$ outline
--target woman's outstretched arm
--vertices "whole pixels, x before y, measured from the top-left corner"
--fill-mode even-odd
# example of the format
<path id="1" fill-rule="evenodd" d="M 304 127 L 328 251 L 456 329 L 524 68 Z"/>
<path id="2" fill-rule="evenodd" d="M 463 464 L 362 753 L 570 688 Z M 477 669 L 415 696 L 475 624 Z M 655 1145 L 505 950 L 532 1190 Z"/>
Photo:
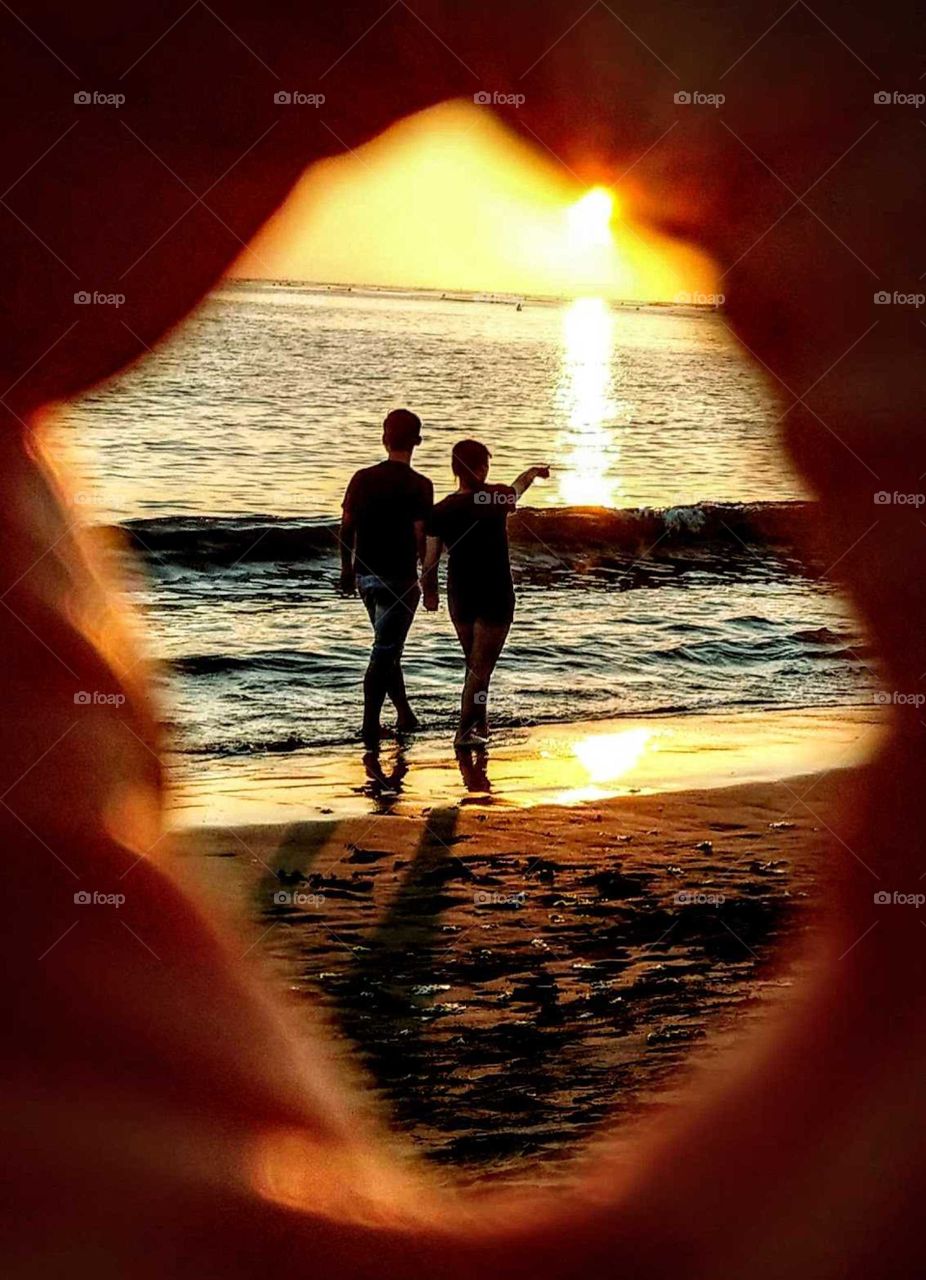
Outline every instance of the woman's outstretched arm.
<path id="1" fill-rule="evenodd" d="M 519 500 L 537 478 L 545 479 L 549 477 L 549 465 L 536 465 L 522 472 L 514 481 L 512 486 Z"/>

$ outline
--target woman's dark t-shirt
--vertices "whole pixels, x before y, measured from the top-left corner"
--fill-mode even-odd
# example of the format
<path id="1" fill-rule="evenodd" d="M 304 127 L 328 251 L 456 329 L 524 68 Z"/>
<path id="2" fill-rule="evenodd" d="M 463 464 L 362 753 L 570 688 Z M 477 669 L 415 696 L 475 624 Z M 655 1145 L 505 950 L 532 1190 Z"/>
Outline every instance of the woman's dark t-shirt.
<path id="1" fill-rule="evenodd" d="M 448 597 L 452 616 L 463 621 L 473 621 L 478 617 L 491 621 L 510 619 L 514 606 L 514 593 L 510 566 L 506 520 L 515 511 L 517 496 L 514 489 L 507 485 L 486 485 L 477 490 L 468 492 L 458 491 L 448 496 L 434 506 L 428 522 L 428 533 L 442 539 L 448 551 Z"/>

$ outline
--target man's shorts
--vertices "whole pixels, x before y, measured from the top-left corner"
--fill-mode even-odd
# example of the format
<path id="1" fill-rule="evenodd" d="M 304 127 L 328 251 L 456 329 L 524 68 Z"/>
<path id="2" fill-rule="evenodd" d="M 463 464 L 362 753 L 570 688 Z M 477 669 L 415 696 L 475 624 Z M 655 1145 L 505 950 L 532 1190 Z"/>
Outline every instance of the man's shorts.
<path id="1" fill-rule="evenodd" d="M 373 656 L 400 657 L 420 599 L 420 591 L 417 581 L 400 583 L 384 580 L 374 575 L 364 574 L 357 577 L 358 590 L 370 618 L 374 633 Z"/>

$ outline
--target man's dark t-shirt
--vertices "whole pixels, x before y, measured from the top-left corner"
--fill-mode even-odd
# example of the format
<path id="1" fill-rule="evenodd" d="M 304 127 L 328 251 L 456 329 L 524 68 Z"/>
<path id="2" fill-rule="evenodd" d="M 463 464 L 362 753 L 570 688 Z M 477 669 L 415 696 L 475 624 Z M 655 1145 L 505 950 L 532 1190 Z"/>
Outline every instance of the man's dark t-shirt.
<path id="1" fill-rule="evenodd" d="M 358 575 L 373 574 L 389 582 L 410 583 L 417 578 L 417 546 L 414 526 L 416 521 L 426 521 L 433 505 L 433 487 L 432 482 L 403 462 L 385 461 L 356 472 L 349 483 L 343 502 L 344 513 L 354 522 L 356 532 L 355 553 L 355 570 Z"/>
<path id="2" fill-rule="evenodd" d="M 514 608 L 514 595 L 508 548 L 507 519 L 515 510 L 517 498 L 514 488 L 506 485 L 485 485 L 474 492 L 454 492 L 435 505 L 428 522 L 428 533 L 442 539 L 448 551 L 448 600 L 452 615 L 460 621 L 473 621 L 477 618 L 501 622 L 510 618 Z"/>

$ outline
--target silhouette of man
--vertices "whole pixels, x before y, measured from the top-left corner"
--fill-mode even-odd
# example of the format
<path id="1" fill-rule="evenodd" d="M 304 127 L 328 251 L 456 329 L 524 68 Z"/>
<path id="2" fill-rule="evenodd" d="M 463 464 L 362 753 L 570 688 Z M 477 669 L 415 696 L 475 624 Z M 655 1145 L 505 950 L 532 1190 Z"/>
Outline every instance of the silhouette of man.
<path id="1" fill-rule="evenodd" d="M 349 595 L 358 589 L 375 633 L 369 662 L 364 678 L 363 740 L 368 749 L 376 749 L 382 734 L 380 716 L 387 695 L 397 712 L 396 728 L 399 733 L 412 731 L 419 725 L 407 697 L 401 663 L 404 645 L 420 599 L 418 567 L 425 553 L 425 524 L 433 504 L 433 483 L 411 467 L 412 452 L 421 441 L 421 420 L 406 408 L 390 411 L 383 424 L 383 442 L 388 458 L 354 474 L 345 493 L 340 535 L 341 557 L 340 589 Z"/>

